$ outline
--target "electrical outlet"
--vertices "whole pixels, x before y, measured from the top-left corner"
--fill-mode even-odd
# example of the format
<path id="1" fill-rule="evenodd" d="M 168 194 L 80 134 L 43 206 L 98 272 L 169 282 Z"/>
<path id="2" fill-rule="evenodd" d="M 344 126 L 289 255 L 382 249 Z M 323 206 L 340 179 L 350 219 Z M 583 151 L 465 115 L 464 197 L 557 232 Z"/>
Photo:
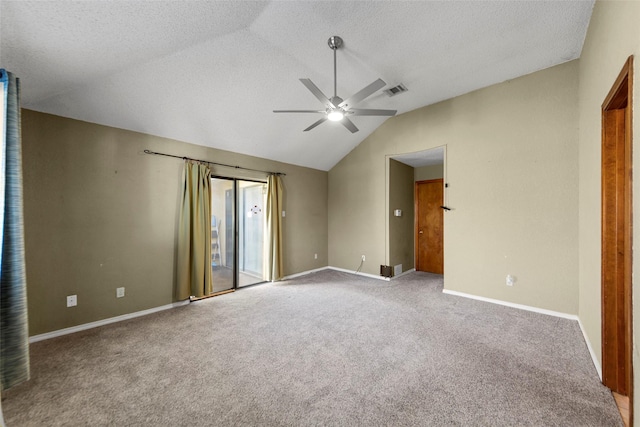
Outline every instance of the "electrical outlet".
<path id="1" fill-rule="evenodd" d="M 515 277 L 511 275 L 507 275 L 506 278 L 506 285 L 509 286 L 513 286 L 515 282 Z"/>
<path id="2" fill-rule="evenodd" d="M 121 298 L 125 296 L 125 289 L 124 287 L 120 287 L 116 289 L 116 296 L 117 298 Z"/>
<path id="3" fill-rule="evenodd" d="M 67 296 L 67 307 L 72 307 L 77 305 L 77 295 L 69 295 L 71 296 Z"/>
<path id="4" fill-rule="evenodd" d="M 365 255 L 362 255 L 361 259 L 363 260 L 361 261 L 366 261 L 366 259 Z"/>
<path id="5" fill-rule="evenodd" d="M 318 254 L 316 254 L 318 253 L 314 254 L 314 259 L 317 259 L 318 258 Z"/>

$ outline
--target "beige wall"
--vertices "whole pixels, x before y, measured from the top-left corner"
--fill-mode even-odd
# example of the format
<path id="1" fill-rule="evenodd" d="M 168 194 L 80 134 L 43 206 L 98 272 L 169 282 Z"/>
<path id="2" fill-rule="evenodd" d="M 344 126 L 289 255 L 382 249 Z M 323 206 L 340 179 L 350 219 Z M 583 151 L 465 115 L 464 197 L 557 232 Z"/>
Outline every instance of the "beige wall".
<path id="1" fill-rule="evenodd" d="M 262 159 L 40 113 L 23 109 L 24 193 L 26 255 L 28 286 L 30 335 L 34 335 L 172 303 L 174 299 L 176 225 L 182 172 L 182 160 L 142 154 L 146 149 L 252 168 L 284 172 L 286 216 L 283 220 L 284 270 L 286 275 L 327 266 L 327 172 Z M 222 167 L 213 167 L 214 174 L 244 178 L 264 178 L 263 174 L 250 173 Z M 78 294 L 78 307 L 66 308 L 66 295 Z M 126 287 L 126 296 L 116 300 L 115 288 Z"/>
<path id="2" fill-rule="evenodd" d="M 444 164 L 437 165 L 433 165 L 420 167 L 414 169 L 414 180 L 417 181 L 436 179 L 440 179 L 444 177 Z"/>
<path id="3" fill-rule="evenodd" d="M 579 156 L 579 240 L 580 244 L 579 259 L 579 317 L 597 358 L 601 361 L 601 310 L 600 273 L 601 247 L 600 243 L 601 221 L 601 187 L 600 180 L 601 166 L 601 106 L 627 58 L 635 54 L 635 69 L 640 48 L 640 2 L 606 2 L 596 2 L 580 60 L 579 75 L 579 137 L 580 141 Z M 640 100 L 640 85 L 635 71 L 633 114 L 635 146 L 638 140 L 640 121 L 637 113 Z M 634 198 L 634 224 L 640 224 L 640 209 L 638 205 L 640 190 L 640 180 L 635 173 L 633 186 Z M 635 374 L 635 392 L 638 397 L 640 382 L 637 374 L 640 370 L 638 347 L 636 343 L 634 354 Z M 640 311 L 634 303 L 634 338 L 640 331 Z M 637 277 L 640 264 L 640 251 L 634 249 L 633 264 L 633 276 Z M 640 150 L 634 149 L 633 164 L 640 165 Z M 633 242 L 640 242 L 639 227 L 634 227 Z M 633 300 L 637 300 L 639 286 L 634 284 Z M 635 425 L 640 425 L 640 416 L 635 416 Z"/>
<path id="4" fill-rule="evenodd" d="M 445 214 L 445 288 L 451 290 L 573 314 L 578 312 L 577 254 L 578 220 L 577 84 L 578 62 L 574 61 L 388 119 L 388 120 L 329 171 L 329 262 L 332 266 L 355 269 L 360 253 L 367 253 L 366 273 L 378 274 L 379 265 L 384 263 L 386 238 L 384 234 L 385 208 L 385 157 L 447 145 L 447 203 L 453 210 Z M 508 288 L 504 281 L 508 273 L 517 277 L 516 285 Z"/>
<path id="5" fill-rule="evenodd" d="M 388 229 L 389 251 L 386 264 L 392 267 L 402 263 L 402 272 L 414 268 L 414 168 L 389 158 Z M 402 209 L 402 216 L 398 217 L 394 216 L 394 210 Z"/>
<path id="6" fill-rule="evenodd" d="M 366 139 L 329 171 L 328 177 L 329 233 L 329 265 L 355 271 L 360 264 L 361 255 L 367 255 L 361 271 L 365 273 L 379 275 L 379 266 L 386 263 L 386 223 L 387 217 L 386 200 L 386 178 L 384 150 L 378 146 L 374 146 Z"/>

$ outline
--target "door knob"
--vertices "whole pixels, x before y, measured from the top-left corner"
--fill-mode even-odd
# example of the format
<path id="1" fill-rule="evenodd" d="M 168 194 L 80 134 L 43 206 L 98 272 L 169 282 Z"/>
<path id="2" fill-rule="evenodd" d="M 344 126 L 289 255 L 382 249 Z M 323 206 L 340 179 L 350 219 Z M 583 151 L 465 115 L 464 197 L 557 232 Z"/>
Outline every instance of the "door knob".
<path id="1" fill-rule="evenodd" d="M 421 230 L 420 229 L 419 234 L 423 234 L 423 231 Z"/>

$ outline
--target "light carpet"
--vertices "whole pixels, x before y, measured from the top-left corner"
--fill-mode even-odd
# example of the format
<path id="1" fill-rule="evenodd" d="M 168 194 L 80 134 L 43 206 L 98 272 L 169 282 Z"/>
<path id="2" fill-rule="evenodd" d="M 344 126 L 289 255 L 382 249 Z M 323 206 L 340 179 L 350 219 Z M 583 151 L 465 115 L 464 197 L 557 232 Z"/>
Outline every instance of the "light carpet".
<path id="1" fill-rule="evenodd" d="M 442 294 L 442 276 L 415 272 L 389 282 L 327 270 L 287 281 L 261 285 L 151 315 L 31 344 L 32 380 L 5 392 L 3 406 L 7 426 L 213 426 L 236 425 L 292 426 L 323 425 L 408 426 L 622 426 L 611 392 L 600 383 L 577 322 L 459 297 Z"/>

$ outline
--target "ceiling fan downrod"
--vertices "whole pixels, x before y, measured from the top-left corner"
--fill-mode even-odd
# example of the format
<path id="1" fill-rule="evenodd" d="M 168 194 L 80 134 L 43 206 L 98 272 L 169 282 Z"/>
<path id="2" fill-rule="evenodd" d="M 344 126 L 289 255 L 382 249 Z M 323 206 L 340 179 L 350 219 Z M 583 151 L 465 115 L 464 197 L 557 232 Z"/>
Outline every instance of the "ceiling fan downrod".
<path id="1" fill-rule="evenodd" d="M 333 50 L 334 62 L 334 98 L 337 97 L 337 64 L 336 53 L 337 49 L 343 45 L 343 39 L 338 36 L 331 36 L 328 40 L 329 47 Z"/>

